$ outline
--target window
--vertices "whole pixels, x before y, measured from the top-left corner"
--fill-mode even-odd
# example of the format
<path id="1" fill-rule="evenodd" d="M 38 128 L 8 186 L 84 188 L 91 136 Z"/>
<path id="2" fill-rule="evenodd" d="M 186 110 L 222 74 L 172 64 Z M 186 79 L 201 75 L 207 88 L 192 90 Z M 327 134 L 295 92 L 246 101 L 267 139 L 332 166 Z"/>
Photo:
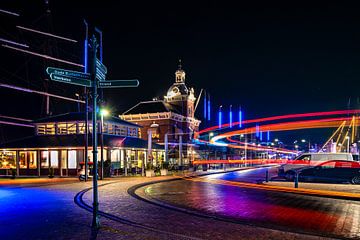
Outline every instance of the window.
<path id="1" fill-rule="evenodd" d="M 307 162 L 311 160 L 311 155 L 303 155 L 294 160 L 305 161 Z"/>
<path id="2" fill-rule="evenodd" d="M 76 134 L 77 132 L 76 123 L 67 123 L 67 134 Z"/>
<path id="3" fill-rule="evenodd" d="M 37 134 L 40 135 L 55 135 L 55 124 L 38 124 L 37 127 Z"/>
<path id="4" fill-rule="evenodd" d="M 69 150 L 68 153 L 68 168 L 71 169 L 76 169 L 77 167 L 77 163 L 76 150 Z"/>
<path id="5" fill-rule="evenodd" d="M 84 122 L 80 122 L 79 124 L 78 122 L 78 133 L 81 134 L 85 134 L 85 123 Z"/>
<path id="6" fill-rule="evenodd" d="M 111 153 L 111 162 L 120 162 L 120 150 L 118 149 L 114 150 L 112 150 Z"/>
<path id="7" fill-rule="evenodd" d="M 1 151 L 0 154 L 0 168 L 3 169 L 16 168 L 16 151 Z"/>
<path id="8" fill-rule="evenodd" d="M 66 169 L 67 167 L 67 155 L 66 157 L 67 153 L 66 155 L 67 151 L 66 150 L 62 150 L 61 153 L 61 167 L 62 169 Z"/>
<path id="9" fill-rule="evenodd" d="M 62 135 L 68 134 L 67 133 L 67 124 L 65 123 L 58 123 L 57 126 L 57 134 Z"/>
<path id="10" fill-rule="evenodd" d="M 50 151 L 50 159 L 51 167 L 56 168 L 58 168 L 58 151 Z"/>
<path id="11" fill-rule="evenodd" d="M 129 127 L 128 130 L 128 136 L 137 137 L 137 128 L 131 127 Z"/>
<path id="12" fill-rule="evenodd" d="M 49 152 L 47 151 L 41 151 L 40 158 L 40 164 L 41 168 L 48 168 L 49 166 Z"/>
<path id="13" fill-rule="evenodd" d="M 19 154 L 19 162 L 20 168 L 26 168 L 35 169 L 37 168 L 36 155 L 36 151 L 20 151 Z"/>

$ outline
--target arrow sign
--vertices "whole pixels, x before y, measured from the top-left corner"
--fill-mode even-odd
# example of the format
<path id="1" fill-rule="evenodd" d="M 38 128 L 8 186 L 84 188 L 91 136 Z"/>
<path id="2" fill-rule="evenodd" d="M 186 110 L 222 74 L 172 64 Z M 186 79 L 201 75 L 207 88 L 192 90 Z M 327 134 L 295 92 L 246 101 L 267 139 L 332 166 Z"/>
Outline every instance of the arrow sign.
<path id="1" fill-rule="evenodd" d="M 81 72 L 74 71 L 57 68 L 49 67 L 46 70 L 47 74 L 51 75 L 52 74 L 60 76 L 70 77 L 80 79 L 87 80 L 91 80 L 91 78 L 90 74 L 85 73 Z"/>
<path id="2" fill-rule="evenodd" d="M 82 79 L 71 77 L 66 76 L 58 75 L 52 73 L 50 76 L 51 80 L 60 82 L 72 84 L 86 87 L 90 87 L 91 85 L 91 81 L 83 79 Z"/>
<path id="3" fill-rule="evenodd" d="M 105 65 L 101 62 L 100 61 L 100 60 L 96 58 L 96 65 L 97 69 L 100 69 L 105 75 L 107 73 L 107 69 Z"/>
<path id="4" fill-rule="evenodd" d="M 106 78 L 105 74 L 101 71 L 98 69 L 96 69 L 96 78 L 100 80 L 100 81 L 104 81 Z"/>
<path id="5" fill-rule="evenodd" d="M 136 79 L 132 80 L 118 80 L 104 81 L 98 82 L 98 87 L 103 88 L 113 88 L 130 87 L 138 87 L 139 83 L 140 82 Z"/>

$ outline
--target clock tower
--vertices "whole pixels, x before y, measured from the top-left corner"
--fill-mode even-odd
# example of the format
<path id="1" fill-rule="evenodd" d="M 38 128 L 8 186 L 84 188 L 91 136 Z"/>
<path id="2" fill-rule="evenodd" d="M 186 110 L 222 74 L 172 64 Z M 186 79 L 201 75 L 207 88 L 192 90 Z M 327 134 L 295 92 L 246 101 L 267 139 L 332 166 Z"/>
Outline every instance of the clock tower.
<path id="1" fill-rule="evenodd" d="M 182 68 L 181 61 L 180 59 L 177 71 L 175 73 L 175 81 L 172 86 L 168 89 L 167 94 L 164 98 L 165 102 L 176 106 L 180 109 L 181 109 L 181 113 L 182 115 L 187 117 L 194 118 L 194 104 L 196 99 L 194 95 L 194 89 L 192 88 L 188 89 L 188 88 L 185 83 L 185 77 L 186 73 Z"/>

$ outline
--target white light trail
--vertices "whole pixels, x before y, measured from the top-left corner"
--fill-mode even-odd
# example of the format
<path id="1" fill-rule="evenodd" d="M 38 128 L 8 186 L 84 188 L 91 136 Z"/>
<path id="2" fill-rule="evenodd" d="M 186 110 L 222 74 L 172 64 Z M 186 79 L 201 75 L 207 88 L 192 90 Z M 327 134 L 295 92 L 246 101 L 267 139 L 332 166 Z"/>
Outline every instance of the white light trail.
<path id="1" fill-rule="evenodd" d="M 20 16 L 20 14 L 12 12 L 2 9 L 0 9 L 0 12 L 11 15 L 19 17 L 17 16 Z"/>
<path id="2" fill-rule="evenodd" d="M 84 67 L 84 65 L 68 61 L 57 58 L 52 57 L 47 55 L 34 52 L 31 51 L 18 48 L 4 44 L 2 44 L 3 47 L 19 51 L 30 54 L 41 57 L 47 59 L 64 63 L 71 65 L 77 66 L 80 67 Z"/>
<path id="3" fill-rule="evenodd" d="M 22 26 L 15 26 L 18 28 L 23 30 L 32 32 L 48 36 L 60 39 L 67 41 L 68 41 L 72 42 L 77 43 L 77 41 L 72 39 L 68 38 L 53 34 L 33 29 L 24 27 Z"/>
<path id="4" fill-rule="evenodd" d="M 30 127 L 34 128 L 34 127 L 33 125 L 25 124 L 11 122 L 5 121 L 0 121 L 0 124 L 4 124 L 17 126 L 26 127 Z"/>
<path id="5" fill-rule="evenodd" d="M 0 37 L 0 41 L 11 44 L 27 48 L 29 48 L 29 46 L 25 44 L 23 44 L 9 40 L 1 38 Z"/>
<path id="6" fill-rule="evenodd" d="M 16 90 L 30 93 L 34 93 L 42 95 L 48 96 L 65 100 L 82 103 L 85 103 L 85 101 L 61 96 L 44 92 L 33 90 L 25 88 L 15 86 L 11 85 L 5 84 L 0 83 L 0 87 L 2 87 Z"/>

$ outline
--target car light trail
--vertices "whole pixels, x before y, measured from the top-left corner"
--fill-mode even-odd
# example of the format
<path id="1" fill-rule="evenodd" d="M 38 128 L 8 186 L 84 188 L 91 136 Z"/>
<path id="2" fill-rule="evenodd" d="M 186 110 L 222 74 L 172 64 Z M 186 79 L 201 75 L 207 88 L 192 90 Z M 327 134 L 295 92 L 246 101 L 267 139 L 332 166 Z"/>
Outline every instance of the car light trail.
<path id="1" fill-rule="evenodd" d="M 336 110 L 338 111 L 317 112 L 308 113 L 294 114 L 283 115 L 270 117 L 262 118 L 247 120 L 242 120 L 242 124 L 246 124 L 253 123 L 271 121 L 279 120 L 296 118 L 317 117 L 323 116 L 338 115 L 355 114 L 360 113 L 360 110 Z M 221 124 L 221 126 L 215 126 L 204 129 L 198 132 L 200 134 L 216 130 L 220 128 L 224 128 L 229 127 L 229 126 L 228 122 L 227 124 Z M 239 125 L 241 123 L 237 122 L 232 123 L 235 125 Z"/>

